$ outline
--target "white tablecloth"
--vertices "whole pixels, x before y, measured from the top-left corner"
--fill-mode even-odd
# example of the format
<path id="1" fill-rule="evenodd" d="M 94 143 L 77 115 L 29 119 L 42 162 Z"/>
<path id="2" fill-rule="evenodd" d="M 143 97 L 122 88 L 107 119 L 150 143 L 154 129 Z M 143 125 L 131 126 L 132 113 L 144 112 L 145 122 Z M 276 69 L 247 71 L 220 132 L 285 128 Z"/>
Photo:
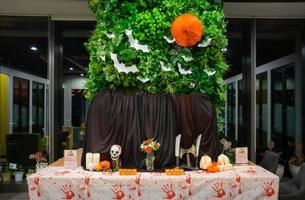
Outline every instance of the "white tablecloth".
<path id="1" fill-rule="evenodd" d="M 79 167 L 75 168 L 57 167 L 48 167 L 28 177 L 28 186 L 30 199 L 48 199 L 52 200 L 61 199 L 102 199 L 109 200 L 113 199 L 117 200 L 130 199 L 141 199 L 145 200 L 152 199 L 156 200 L 161 199 L 191 199 L 195 200 L 218 199 L 278 199 L 278 190 L 279 180 L 277 176 L 269 172 L 258 166 L 235 166 L 233 170 L 216 173 L 209 173 L 201 170 L 197 171 L 187 172 L 182 176 L 168 176 L 163 173 L 149 173 L 143 172 L 133 176 L 121 176 L 117 173 L 105 172 L 92 172 L 86 171 Z"/>

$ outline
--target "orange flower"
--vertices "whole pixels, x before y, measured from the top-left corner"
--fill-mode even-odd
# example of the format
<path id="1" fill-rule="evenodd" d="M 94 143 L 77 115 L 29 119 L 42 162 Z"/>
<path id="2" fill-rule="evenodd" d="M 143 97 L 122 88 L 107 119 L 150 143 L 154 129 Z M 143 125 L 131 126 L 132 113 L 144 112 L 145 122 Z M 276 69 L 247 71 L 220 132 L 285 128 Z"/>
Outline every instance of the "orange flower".
<path id="1" fill-rule="evenodd" d="M 148 139 L 143 142 L 146 146 L 147 145 L 150 144 L 152 140 L 150 139 Z"/>
<path id="2" fill-rule="evenodd" d="M 150 147 L 146 147 L 145 152 L 149 154 L 150 152 L 151 154 L 152 150 Z"/>
<path id="3" fill-rule="evenodd" d="M 203 34 L 203 25 L 199 18 L 191 14 L 183 14 L 176 18 L 171 27 L 171 33 L 176 42 L 179 46 L 186 47 L 191 47 L 198 43 L 201 39 Z"/>

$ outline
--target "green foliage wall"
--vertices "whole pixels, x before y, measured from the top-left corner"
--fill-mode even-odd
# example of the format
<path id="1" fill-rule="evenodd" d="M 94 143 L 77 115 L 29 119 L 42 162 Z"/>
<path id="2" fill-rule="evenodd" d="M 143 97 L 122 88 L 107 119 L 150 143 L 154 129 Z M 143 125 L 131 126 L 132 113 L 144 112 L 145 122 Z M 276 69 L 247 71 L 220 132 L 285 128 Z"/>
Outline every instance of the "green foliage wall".
<path id="1" fill-rule="evenodd" d="M 227 45 L 227 39 L 225 35 L 225 27 L 224 14 L 222 8 L 222 1 L 216 0 L 121 0 L 90 0 L 90 6 L 96 16 L 97 23 L 95 31 L 87 44 L 90 55 L 90 61 L 87 85 L 86 97 L 91 100 L 97 92 L 105 88 L 112 90 L 128 88 L 136 88 L 137 90 L 146 91 L 153 93 L 163 93 L 186 94 L 198 92 L 203 92 L 209 95 L 213 100 L 219 113 L 220 108 L 224 101 L 224 93 L 225 89 L 222 77 L 227 68 L 222 51 Z M 171 24 L 178 16 L 185 13 L 190 13 L 198 17 L 202 22 L 204 26 L 204 35 L 201 42 L 205 47 L 182 48 L 173 43 L 168 43 L 163 37 L 172 38 L 170 30 Z M 134 65 L 140 70 L 136 73 L 121 73 L 114 67 L 114 63 L 110 56 L 110 52 L 117 54 L 118 60 L 128 66 Z M 127 29 L 132 30 L 132 34 L 135 39 L 139 40 L 140 44 L 148 45 L 149 52 L 145 52 L 131 48 L 125 33 Z M 180 74 L 178 68 L 178 62 L 184 70 L 191 70 L 192 74 Z M 170 71 L 161 70 L 160 61 L 167 67 L 171 69 Z M 186 62 L 183 57 L 192 57 L 193 60 Z M 144 83 L 138 79 L 150 79 Z M 114 37 L 109 38 L 112 33 Z"/>

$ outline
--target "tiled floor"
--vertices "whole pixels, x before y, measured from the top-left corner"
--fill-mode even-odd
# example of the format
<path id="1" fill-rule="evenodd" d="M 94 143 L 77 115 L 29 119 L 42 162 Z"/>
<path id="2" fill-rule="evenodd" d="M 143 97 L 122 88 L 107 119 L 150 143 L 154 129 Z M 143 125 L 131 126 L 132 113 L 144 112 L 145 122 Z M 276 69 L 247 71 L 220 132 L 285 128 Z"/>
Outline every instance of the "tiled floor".
<path id="1" fill-rule="evenodd" d="M 27 200 L 29 199 L 28 194 L 29 193 L 0 193 L 0 199 L 3 200 Z"/>

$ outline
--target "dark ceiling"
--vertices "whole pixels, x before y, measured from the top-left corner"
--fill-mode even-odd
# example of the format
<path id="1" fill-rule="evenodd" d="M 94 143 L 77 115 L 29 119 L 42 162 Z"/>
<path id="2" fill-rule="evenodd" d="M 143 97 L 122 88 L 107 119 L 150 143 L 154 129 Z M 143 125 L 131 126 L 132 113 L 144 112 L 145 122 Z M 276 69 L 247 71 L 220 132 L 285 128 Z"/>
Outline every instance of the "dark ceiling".
<path id="1" fill-rule="evenodd" d="M 18 17 L 0 16 L 0 65 L 16 69 L 28 73 L 42 77 L 47 79 L 48 53 L 48 18 L 44 17 Z M 62 69 L 63 75 L 86 75 L 89 61 L 89 56 L 84 44 L 88 39 L 95 25 L 95 22 L 55 22 L 55 26 L 60 30 L 58 34 L 56 34 L 56 40 L 60 41 L 63 48 L 63 65 Z M 31 47 L 37 47 L 36 51 L 32 50 Z"/>

